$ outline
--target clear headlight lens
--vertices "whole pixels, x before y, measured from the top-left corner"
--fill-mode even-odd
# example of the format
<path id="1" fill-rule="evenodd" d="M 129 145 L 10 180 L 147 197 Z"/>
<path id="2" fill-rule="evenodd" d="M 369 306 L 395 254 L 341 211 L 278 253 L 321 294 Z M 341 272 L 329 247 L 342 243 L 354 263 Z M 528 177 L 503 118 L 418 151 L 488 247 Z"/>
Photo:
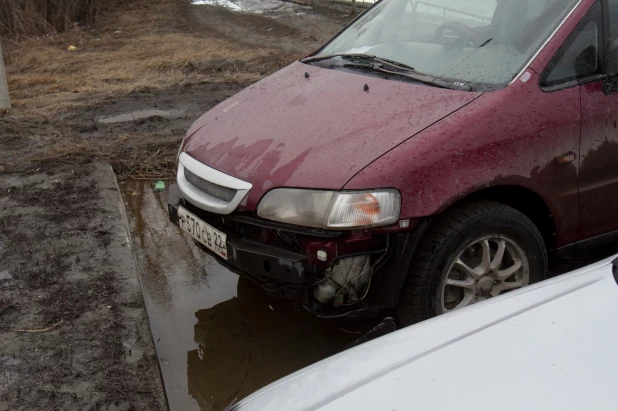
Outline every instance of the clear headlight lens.
<path id="1" fill-rule="evenodd" d="M 340 192 L 294 189 L 275 189 L 266 194 L 259 204 L 258 215 L 263 218 L 303 226 L 322 228 L 356 228 L 377 226 L 390 224 L 398 221 L 401 204 L 400 193 L 396 190 L 378 190 L 367 192 Z"/>
<path id="2" fill-rule="evenodd" d="M 263 218 L 302 226 L 315 227 L 324 227 L 325 219 L 334 195 L 333 192 L 325 191 L 294 189 L 276 189 L 267 193 L 261 201 L 258 207 L 258 215 Z"/>

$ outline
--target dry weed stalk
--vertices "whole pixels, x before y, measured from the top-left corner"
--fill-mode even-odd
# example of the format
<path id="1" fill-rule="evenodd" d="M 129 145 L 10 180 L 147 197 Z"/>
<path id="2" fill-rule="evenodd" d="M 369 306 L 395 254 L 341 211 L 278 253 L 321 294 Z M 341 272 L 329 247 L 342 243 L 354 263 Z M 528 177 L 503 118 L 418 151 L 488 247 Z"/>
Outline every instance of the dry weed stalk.
<path id="1" fill-rule="evenodd" d="M 106 0 L 0 0 L 0 37 L 14 38 L 18 39 L 43 35 L 52 32 L 63 32 L 68 30 L 77 22 L 90 26 L 94 24 L 97 14 L 103 5 L 109 8 L 110 2 Z"/>

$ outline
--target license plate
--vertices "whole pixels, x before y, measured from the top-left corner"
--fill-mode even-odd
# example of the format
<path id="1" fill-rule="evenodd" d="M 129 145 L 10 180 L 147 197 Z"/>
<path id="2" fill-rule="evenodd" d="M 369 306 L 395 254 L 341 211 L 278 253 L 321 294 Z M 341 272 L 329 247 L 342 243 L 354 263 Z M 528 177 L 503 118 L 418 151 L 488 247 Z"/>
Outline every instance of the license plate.
<path id="1" fill-rule="evenodd" d="M 178 220 L 180 228 L 192 236 L 196 240 L 218 255 L 227 260 L 226 235 L 205 222 L 182 207 L 178 207 Z"/>

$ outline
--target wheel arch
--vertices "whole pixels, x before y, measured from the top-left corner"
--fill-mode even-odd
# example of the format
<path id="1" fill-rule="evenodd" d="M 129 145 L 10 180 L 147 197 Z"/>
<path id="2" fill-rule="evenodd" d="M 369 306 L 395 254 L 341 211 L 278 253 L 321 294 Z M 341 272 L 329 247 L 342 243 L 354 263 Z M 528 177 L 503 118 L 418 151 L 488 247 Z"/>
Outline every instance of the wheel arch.
<path id="1" fill-rule="evenodd" d="M 477 190 L 460 197 L 441 209 L 439 213 L 430 217 L 422 218 L 416 230 L 398 241 L 403 247 L 399 252 L 401 261 L 389 268 L 391 272 L 399 274 L 388 277 L 389 281 L 380 287 L 383 294 L 378 300 L 378 306 L 392 308 L 398 305 L 400 297 L 400 293 L 405 280 L 409 273 L 409 266 L 412 258 L 418 251 L 418 244 L 424 237 L 427 230 L 434 222 L 435 218 L 442 213 L 470 201 L 488 200 L 497 202 L 514 208 L 529 218 L 539 230 L 543 238 L 548 255 L 556 254 L 556 224 L 550 208 L 543 198 L 531 189 L 516 185 L 498 185 Z"/>
<path id="2" fill-rule="evenodd" d="M 502 185 L 489 187 L 472 192 L 458 199 L 450 204 L 441 211 L 443 212 L 457 206 L 462 203 L 470 201 L 481 200 L 492 200 L 512 207 L 520 212 L 530 219 L 539 230 L 542 236 L 549 255 L 555 254 L 556 248 L 556 233 L 557 227 L 550 207 L 540 195 L 531 189 L 522 186 L 514 185 Z"/>

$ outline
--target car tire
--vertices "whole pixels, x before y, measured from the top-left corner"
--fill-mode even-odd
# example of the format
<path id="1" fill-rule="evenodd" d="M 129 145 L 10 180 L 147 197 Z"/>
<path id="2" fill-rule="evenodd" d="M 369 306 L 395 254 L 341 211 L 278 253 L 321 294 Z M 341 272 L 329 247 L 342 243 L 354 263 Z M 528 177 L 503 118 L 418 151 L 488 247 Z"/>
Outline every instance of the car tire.
<path id="1" fill-rule="evenodd" d="M 513 289 L 543 280 L 547 274 L 547 252 L 542 235 L 530 219 L 514 208 L 494 201 L 473 201 L 454 207 L 436 218 L 423 236 L 412 259 L 397 308 L 398 318 L 404 327 L 430 318 L 448 311 L 508 292 Z M 517 268 L 515 274 L 508 279 L 504 277 Z"/>

